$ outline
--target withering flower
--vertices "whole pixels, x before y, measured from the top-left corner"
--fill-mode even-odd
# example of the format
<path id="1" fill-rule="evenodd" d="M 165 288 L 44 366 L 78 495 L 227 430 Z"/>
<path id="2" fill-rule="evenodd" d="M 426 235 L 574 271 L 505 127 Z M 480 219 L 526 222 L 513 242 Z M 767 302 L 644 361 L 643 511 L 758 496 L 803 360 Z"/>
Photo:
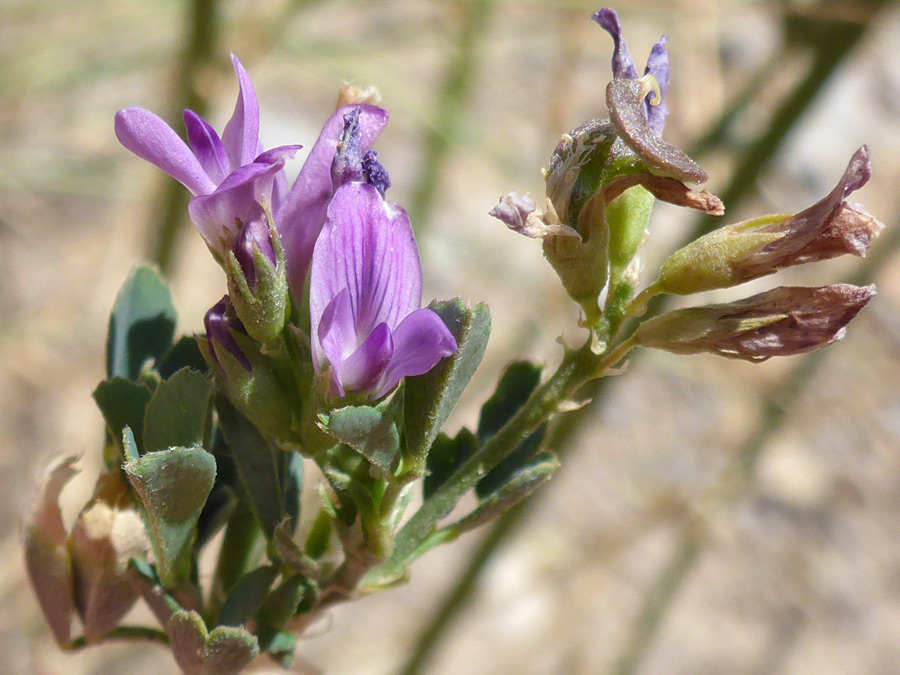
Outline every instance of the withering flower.
<path id="1" fill-rule="evenodd" d="M 400 207 L 385 201 L 373 185 L 353 181 L 339 188 L 328 206 L 325 226 L 315 244 L 310 281 L 310 307 L 313 362 L 317 375 L 329 374 L 329 394 L 340 397 L 354 392 L 375 400 L 392 390 L 403 377 L 424 374 L 442 358 L 454 354 L 457 348 L 455 340 L 439 316 L 429 309 L 421 309 L 421 270 L 412 230 L 406 212 Z"/>
<path id="2" fill-rule="evenodd" d="M 871 174 L 868 148 L 864 146 L 853 155 L 845 172 L 833 190 L 819 202 L 796 214 L 790 215 L 767 216 L 720 228 L 700 238 L 673 254 L 662 266 L 659 279 L 654 285 L 660 292 L 686 294 L 732 286 L 773 273 L 782 268 L 823 260 L 847 254 L 863 257 L 884 226 L 857 204 L 848 203 L 847 197 L 867 183 Z"/>
<path id="3" fill-rule="evenodd" d="M 713 353 L 723 356 L 751 361 L 762 361 L 774 356 L 785 356 L 805 353 L 827 346 L 844 337 L 846 326 L 876 294 L 875 286 L 856 287 L 845 283 L 815 288 L 781 287 L 736 302 L 675 310 L 641 323 L 635 335 L 635 344 L 660 349 L 679 354 Z"/>

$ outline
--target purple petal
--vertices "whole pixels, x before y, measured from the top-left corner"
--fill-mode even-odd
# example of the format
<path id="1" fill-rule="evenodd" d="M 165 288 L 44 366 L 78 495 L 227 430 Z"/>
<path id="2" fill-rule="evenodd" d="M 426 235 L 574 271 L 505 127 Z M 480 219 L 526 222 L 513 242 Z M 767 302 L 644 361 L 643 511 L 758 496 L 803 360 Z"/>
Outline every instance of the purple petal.
<path id="1" fill-rule="evenodd" d="M 287 262 L 289 284 L 295 298 L 302 297 L 305 280 L 316 241 L 325 219 L 327 206 L 335 190 L 331 175 L 331 168 L 338 142 L 344 127 L 344 115 L 352 109 L 349 105 L 337 110 L 325 124 L 303 167 L 286 198 L 275 214 L 275 220 L 284 245 Z M 388 121 L 388 115 L 385 110 L 371 105 L 360 105 L 360 118 L 361 147 L 365 152 L 370 148 Z"/>
<path id="2" fill-rule="evenodd" d="M 312 343 L 312 353 L 314 369 L 317 374 L 322 374 L 330 367 L 332 371 L 332 385 L 338 395 L 343 397 L 344 391 L 341 382 L 341 370 L 345 356 L 351 354 L 357 345 L 357 340 L 348 290 L 344 289 L 333 298 L 320 314 L 314 314 L 311 325 Z"/>
<path id="3" fill-rule="evenodd" d="M 205 120 L 191 110 L 185 110 L 183 117 L 189 145 L 209 178 L 217 185 L 221 183 L 231 171 L 231 166 L 223 145 L 217 133 Z"/>
<path id="4" fill-rule="evenodd" d="M 222 141 L 231 162 L 232 170 L 252 162 L 257 153 L 259 141 L 259 110 L 256 94 L 248 74 L 235 56 L 230 55 L 239 85 L 239 92 L 234 111 L 223 132 Z"/>
<path id="5" fill-rule="evenodd" d="M 282 163 L 253 163 L 242 167 L 228 176 L 224 182 L 210 195 L 197 196 L 189 203 L 189 214 L 210 248 L 222 255 L 232 246 L 238 230 L 237 221 L 245 223 L 263 216 L 259 201 L 269 201 L 275 174 L 282 170 Z"/>
<path id="6" fill-rule="evenodd" d="M 115 118 L 115 132 L 118 139 L 124 147 L 143 159 L 153 164 L 183 184 L 194 196 L 212 193 L 216 186 L 204 170 L 201 164 L 183 141 L 164 121 L 154 114 L 142 108 L 132 107 L 117 111 Z"/>
<path id="7" fill-rule="evenodd" d="M 253 161 L 253 163 L 268 164 L 274 164 L 279 163 L 283 164 L 286 159 L 292 159 L 295 155 L 303 146 L 298 144 L 288 145 L 279 146 L 258 154 Z"/>
<path id="8" fill-rule="evenodd" d="M 667 38 L 663 35 L 658 42 L 654 45 L 649 56 L 645 70 L 645 74 L 652 74 L 658 82 L 660 94 L 660 101 L 655 106 L 649 103 L 650 94 L 644 104 L 649 126 L 656 135 L 661 137 L 663 132 L 668 112 L 666 104 L 666 98 L 669 82 L 669 65 L 666 47 Z"/>
<path id="9" fill-rule="evenodd" d="M 344 390 L 352 392 L 370 392 L 374 390 L 392 357 L 394 348 L 391 332 L 386 323 L 382 323 L 377 326 L 363 343 L 342 363 L 341 379 Z"/>
<path id="10" fill-rule="evenodd" d="M 615 45 L 612 63 L 613 78 L 637 79 L 638 75 L 633 61 L 630 56 L 624 41 L 621 25 L 617 14 L 614 9 L 604 8 L 595 13 L 591 18 L 611 35 Z"/>
<path id="11" fill-rule="evenodd" d="M 394 388 L 403 377 L 421 375 L 432 369 L 442 358 L 455 354 L 458 348 L 455 339 L 439 316 L 430 309 L 424 308 L 410 313 L 393 332 L 394 352 L 378 387 L 375 397 L 380 397 Z"/>
<path id="12" fill-rule="evenodd" d="M 361 183 L 349 183 L 338 189 L 327 210 L 326 224 L 315 245 L 313 256 L 310 289 L 311 316 L 314 326 L 327 303 L 344 289 L 348 288 L 357 335 L 368 335 L 379 323 L 386 322 L 392 332 L 404 317 L 421 306 L 421 272 L 417 250 L 407 214 L 403 209 L 384 201 L 374 187 Z"/>

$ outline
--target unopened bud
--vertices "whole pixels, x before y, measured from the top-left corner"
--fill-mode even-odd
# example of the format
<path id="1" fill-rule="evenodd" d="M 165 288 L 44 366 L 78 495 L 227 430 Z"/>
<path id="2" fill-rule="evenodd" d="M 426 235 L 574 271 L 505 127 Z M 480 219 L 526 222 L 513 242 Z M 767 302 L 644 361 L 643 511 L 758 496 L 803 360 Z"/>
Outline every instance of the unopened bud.
<path id="1" fill-rule="evenodd" d="M 289 311 L 289 299 L 285 260 L 279 236 L 272 223 L 270 214 L 266 210 L 265 218 L 251 220 L 242 226 L 229 253 L 226 265 L 229 292 L 236 312 L 249 335 L 260 343 L 269 343 L 278 338 L 284 327 Z"/>
<path id="2" fill-rule="evenodd" d="M 643 322 L 635 333 L 635 344 L 664 350 L 679 354 L 713 353 L 723 356 L 751 361 L 762 361 L 774 356 L 784 356 L 809 352 L 829 345 L 843 338 L 848 324 L 876 293 L 874 286 L 856 287 L 845 283 L 817 288 L 781 287 L 736 302 L 675 310 Z"/>
<path id="3" fill-rule="evenodd" d="M 274 373 L 272 363 L 260 352 L 259 347 L 247 333 L 234 311 L 228 296 L 224 297 L 208 311 L 204 320 L 207 332 L 205 337 L 197 337 L 198 345 L 217 381 L 233 404 L 265 434 L 277 438 L 283 438 L 291 435 L 292 412 L 288 398 Z"/>

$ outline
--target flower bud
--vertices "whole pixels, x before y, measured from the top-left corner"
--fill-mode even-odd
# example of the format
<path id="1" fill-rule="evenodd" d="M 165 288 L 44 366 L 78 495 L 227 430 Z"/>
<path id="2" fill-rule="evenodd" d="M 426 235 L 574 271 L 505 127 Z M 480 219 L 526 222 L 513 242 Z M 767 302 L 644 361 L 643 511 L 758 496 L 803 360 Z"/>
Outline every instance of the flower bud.
<path id="1" fill-rule="evenodd" d="M 876 293 L 874 286 L 856 287 L 845 283 L 817 288 L 781 287 L 736 302 L 675 310 L 641 323 L 635 334 L 635 344 L 680 354 L 713 353 L 726 357 L 759 362 L 771 357 L 805 353 L 827 346 L 843 338 L 848 324 Z"/>
<path id="2" fill-rule="evenodd" d="M 206 337 L 197 336 L 198 345 L 217 381 L 233 404 L 265 434 L 277 438 L 291 437 L 292 410 L 287 396 L 275 374 L 271 363 L 260 351 L 258 345 L 251 339 L 240 320 L 235 313 L 228 296 L 224 296 L 205 315 Z"/>
<path id="3" fill-rule="evenodd" d="M 788 216 L 767 216 L 720 228 L 696 240 L 673 254 L 663 265 L 654 288 L 660 292 L 676 294 L 688 294 L 736 285 L 773 273 L 782 268 L 823 260 L 846 254 L 863 257 L 884 226 L 858 206 L 848 203 L 846 197 L 866 183 L 871 175 L 868 149 L 864 146 L 854 154 L 843 176 L 834 189 L 824 198 L 804 211 Z"/>
<path id="4" fill-rule="evenodd" d="M 242 226 L 229 253 L 226 265 L 229 291 L 237 314 L 249 335 L 260 343 L 270 343 L 278 338 L 284 327 L 290 309 L 284 253 L 277 232 L 272 224 L 270 214 L 266 211 L 264 219 L 253 219 Z"/>

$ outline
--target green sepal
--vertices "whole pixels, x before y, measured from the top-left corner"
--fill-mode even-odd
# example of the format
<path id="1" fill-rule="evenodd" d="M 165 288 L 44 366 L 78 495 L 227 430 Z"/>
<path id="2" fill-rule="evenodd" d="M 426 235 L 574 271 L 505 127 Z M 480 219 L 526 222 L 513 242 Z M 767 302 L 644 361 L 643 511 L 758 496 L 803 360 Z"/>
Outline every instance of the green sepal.
<path id="1" fill-rule="evenodd" d="M 426 467 L 427 471 L 423 483 L 423 498 L 426 499 L 432 495 L 463 462 L 473 455 L 479 446 L 478 441 L 474 434 L 467 428 L 462 428 L 453 439 L 443 433 L 439 434 L 435 440 L 428 455 Z"/>
<path id="2" fill-rule="evenodd" d="M 173 448 L 147 454 L 137 458 L 131 457 L 123 466 L 132 486 L 140 498 L 157 562 L 157 570 L 162 583 L 166 588 L 173 588 L 188 578 L 192 546 L 196 532 L 197 521 L 214 482 L 216 467 L 214 457 L 201 447 Z M 126 428 L 125 435 L 130 435 L 130 430 Z"/>
<path id="3" fill-rule="evenodd" d="M 349 406 L 319 414 L 319 427 L 339 442 L 351 447 L 386 474 L 391 474 L 396 470 L 400 452 L 400 436 L 393 418 L 389 410 L 385 408 L 362 406 Z"/>
<path id="4" fill-rule="evenodd" d="M 403 446 L 404 456 L 412 460 L 411 464 L 421 472 L 425 457 L 481 361 L 487 345 L 491 330 L 491 319 L 489 309 L 483 303 L 470 308 L 459 299 L 447 301 L 434 301 L 428 307 L 439 315 L 455 338 L 458 346 L 457 353 L 443 360 L 429 372 L 420 376 L 406 378 L 404 392 L 404 431 Z"/>
<path id="5" fill-rule="evenodd" d="M 186 675 L 238 675 L 259 653 L 259 646 L 257 638 L 243 629 L 221 625 L 209 632 L 198 612 L 181 610 L 175 613 L 169 621 L 167 627 L 173 653 L 179 666 Z"/>
<path id="6" fill-rule="evenodd" d="M 460 534 L 470 530 L 501 515 L 550 480 L 559 466 L 558 458 L 550 451 L 544 451 L 534 457 L 527 463 L 517 467 L 496 490 L 482 496 L 479 504 L 472 512 L 450 527 Z"/>
<path id="7" fill-rule="evenodd" d="M 262 344 L 272 343 L 280 336 L 290 313 L 289 293 L 284 252 L 270 214 L 266 214 L 276 261 L 274 266 L 255 243 L 252 244 L 252 255 L 255 274 L 255 288 L 251 289 L 244 273 L 233 251 L 229 249 L 225 258 L 225 265 L 229 294 L 235 311 L 251 338 Z"/>
<path id="8" fill-rule="evenodd" d="M 241 626 L 251 619 L 262 606 L 278 574 L 277 568 L 270 565 L 255 569 L 243 576 L 233 587 L 229 592 L 216 621 L 217 625 L 230 626 Z"/>
<path id="9" fill-rule="evenodd" d="M 246 492 L 251 509 L 266 535 L 267 539 L 271 539 L 276 527 L 284 519 L 286 512 L 280 472 L 282 451 L 272 446 L 249 420 L 240 413 L 225 397 L 220 395 L 216 397 L 216 407 L 230 455 L 234 461 L 241 484 Z"/>
<path id="10" fill-rule="evenodd" d="M 272 368 L 269 360 L 260 353 L 258 345 L 245 335 L 232 330 L 231 335 L 253 367 L 249 372 L 227 349 L 218 349 L 213 357 L 206 337 L 197 337 L 198 347 L 221 389 L 226 392 L 231 403 L 263 433 L 272 438 L 291 439 L 295 436 L 292 428 L 293 414 L 290 401 Z"/>
<path id="11" fill-rule="evenodd" d="M 203 445 L 209 429 L 209 406 L 212 388 L 210 380 L 199 372 L 184 368 L 160 383 L 146 407 L 143 429 L 143 452 L 147 453 L 174 447 L 190 447 L 196 445 Z"/>
<path id="12" fill-rule="evenodd" d="M 155 269 L 145 266 L 138 266 L 132 272 L 119 292 L 109 320 L 107 343 L 107 377 L 121 377 L 133 380 L 137 379 L 145 362 L 151 359 L 158 363 L 168 349 L 173 339 L 177 315 L 173 305 L 170 291 Z"/>
<path id="13" fill-rule="evenodd" d="M 145 386 L 134 381 L 119 377 L 115 377 L 100 382 L 93 393 L 93 397 L 106 422 L 108 431 L 116 446 L 124 458 L 124 450 L 122 444 L 123 432 L 126 427 L 130 427 L 138 438 L 143 438 L 144 421 L 146 408 L 152 397 L 152 391 Z"/>

